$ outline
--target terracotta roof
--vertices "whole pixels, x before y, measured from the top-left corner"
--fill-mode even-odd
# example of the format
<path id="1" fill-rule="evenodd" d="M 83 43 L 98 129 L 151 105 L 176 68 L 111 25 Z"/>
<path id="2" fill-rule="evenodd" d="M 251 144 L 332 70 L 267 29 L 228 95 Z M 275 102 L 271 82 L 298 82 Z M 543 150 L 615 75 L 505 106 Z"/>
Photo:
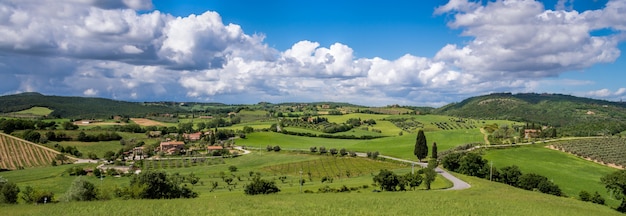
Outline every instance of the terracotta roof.
<path id="1" fill-rule="evenodd" d="M 220 150 L 224 148 L 221 146 L 207 146 L 207 150 Z"/>

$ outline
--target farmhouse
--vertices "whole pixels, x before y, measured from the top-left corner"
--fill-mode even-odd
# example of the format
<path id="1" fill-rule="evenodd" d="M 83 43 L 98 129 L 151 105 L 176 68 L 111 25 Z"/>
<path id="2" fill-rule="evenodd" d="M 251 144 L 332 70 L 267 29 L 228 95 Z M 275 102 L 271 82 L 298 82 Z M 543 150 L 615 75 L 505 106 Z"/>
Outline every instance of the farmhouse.
<path id="1" fill-rule="evenodd" d="M 160 151 L 170 154 L 174 153 L 176 150 L 181 151 L 179 150 L 183 150 L 185 143 L 181 141 L 169 141 L 165 142 L 161 142 L 159 148 Z"/>
<path id="2" fill-rule="evenodd" d="M 218 151 L 224 149 L 222 146 L 207 146 L 207 152 L 210 153 L 214 151 Z"/>
<path id="3" fill-rule="evenodd" d="M 534 138 L 538 137 L 538 136 L 540 132 L 540 130 L 532 129 L 525 129 L 524 132 L 524 137 L 525 139 Z"/>
<path id="4" fill-rule="evenodd" d="M 191 141 L 196 141 L 200 140 L 203 134 L 201 133 L 203 132 L 196 132 L 198 133 L 185 134 L 187 133 L 183 134 L 184 139 Z"/>

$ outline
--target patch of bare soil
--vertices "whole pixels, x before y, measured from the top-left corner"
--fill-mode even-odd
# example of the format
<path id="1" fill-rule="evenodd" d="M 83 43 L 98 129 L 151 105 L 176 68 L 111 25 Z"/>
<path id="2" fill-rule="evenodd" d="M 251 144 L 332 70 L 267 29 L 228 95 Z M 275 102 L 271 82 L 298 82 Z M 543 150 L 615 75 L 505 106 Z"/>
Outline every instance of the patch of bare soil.
<path id="1" fill-rule="evenodd" d="M 480 132 L 483 134 L 484 140 L 486 145 L 490 145 L 490 143 L 488 139 L 488 135 L 486 131 L 485 132 L 484 128 L 480 128 Z"/>
<path id="2" fill-rule="evenodd" d="M 160 122 L 154 121 L 149 119 L 141 118 L 131 118 L 129 119 L 139 125 L 144 126 L 166 126 L 166 125 Z"/>
<path id="3" fill-rule="evenodd" d="M 566 151 L 558 149 L 552 145 L 549 145 L 545 147 L 554 150 L 561 151 L 584 159 L 590 161 L 603 165 L 614 168 L 623 170 L 625 166 L 621 166 L 616 164 L 610 163 L 606 163 L 602 161 L 592 159 L 588 157 L 583 157 L 578 155 L 572 154 Z"/>

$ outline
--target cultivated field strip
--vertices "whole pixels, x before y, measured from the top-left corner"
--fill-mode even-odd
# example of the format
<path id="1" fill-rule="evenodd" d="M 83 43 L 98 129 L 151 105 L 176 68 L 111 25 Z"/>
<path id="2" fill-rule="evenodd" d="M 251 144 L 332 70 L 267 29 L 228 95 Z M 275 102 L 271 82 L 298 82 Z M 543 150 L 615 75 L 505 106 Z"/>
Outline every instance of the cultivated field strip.
<path id="1" fill-rule="evenodd" d="M 318 178 L 327 177 L 340 178 L 355 177 L 379 172 L 382 169 L 396 169 L 404 166 L 405 165 L 394 163 L 361 158 L 341 157 L 332 157 L 324 157 L 314 160 L 281 164 L 264 167 L 263 169 L 276 174 L 285 175 L 291 175 L 296 176 L 300 175 L 301 170 L 305 176 L 309 176 L 312 178 Z"/>
<path id="2" fill-rule="evenodd" d="M 622 167 L 626 166 L 626 139 L 622 138 L 596 138 L 594 139 L 587 139 L 571 140 L 561 143 L 555 144 L 554 148 L 582 157 L 606 163 L 614 164 Z"/>
<path id="3" fill-rule="evenodd" d="M 6 134 L 0 133 L 0 168 L 5 169 L 11 169 L 11 170 L 24 168 L 35 167 L 49 166 L 59 152 L 53 150 Z M 69 159 L 75 159 L 74 157 Z"/>

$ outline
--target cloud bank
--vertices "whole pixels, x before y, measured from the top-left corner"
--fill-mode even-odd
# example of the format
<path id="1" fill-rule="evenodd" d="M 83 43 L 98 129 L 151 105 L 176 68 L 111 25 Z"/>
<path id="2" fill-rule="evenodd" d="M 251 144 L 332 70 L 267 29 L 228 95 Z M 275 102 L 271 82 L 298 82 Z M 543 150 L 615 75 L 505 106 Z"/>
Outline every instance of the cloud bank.
<path id="1" fill-rule="evenodd" d="M 281 102 L 290 101 L 343 101 L 366 105 L 404 104 L 437 106 L 477 94 L 501 91 L 534 91 L 542 78 L 555 77 L 565 72 L 584 69 L 596 64 L 613 62 L 621 55 L 618 44 L 626 39 L 626 19 L 622 18 L 626 10 L 626 1 L 609 1 L 604 9 L 580 12 L 570 10 L 572 1 L 559 1 L 558 10 L 547 10 L 542 3 L 530 0 L 500 0 L 483 5 L 465 0 L 453 0 L 435 9 L 434 14 L 451 16 L 448 27 L 462 30 L 462 36 L 469 38 L 465 44 L 448 44 L 432 57 L 421 57 L 407 54 L 397 59 L 359 58 L 347 44 L 337 43 L 324 48 L 317 42 L 302 40 L 286 50 L 277 50 L 264 43 L 265 34 L 248 34 L 237 24 L 224 24 L 218 12 L 208 11 L 202 14 L 177 17 L 154 10 L 150 0 L 49 0 L 10 0 L 0 2 L 0 77 L 5 85 L 0 86 L 0 93 L 37 91 L 48 94 L 94 96 L 128 100 L 219 101 L 229 103 L 255 103 L 261 101 Z M 612 92 L 607 89 L 588 94 L 600 97 L 625 94 L 623 88 Z M 591 31 L 610 29 L 613 33 L 594 37 Z"/>

